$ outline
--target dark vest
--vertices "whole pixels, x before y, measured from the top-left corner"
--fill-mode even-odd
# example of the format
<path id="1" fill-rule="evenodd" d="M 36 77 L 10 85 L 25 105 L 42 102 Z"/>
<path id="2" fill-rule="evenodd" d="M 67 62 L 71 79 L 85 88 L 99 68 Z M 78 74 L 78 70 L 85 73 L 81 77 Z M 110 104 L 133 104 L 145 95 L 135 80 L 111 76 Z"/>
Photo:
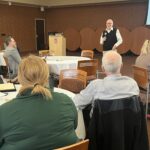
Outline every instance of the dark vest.
<path id="1" fill-rule="evenodd" d="M 112 28 L 114 29 L 112 30 L 108 33 L 105 29 L 105 31 L 103 31 L 103 35 L 101 36 L 106 37 L 106 39 L 103 44 L 103 50 L 105 51 L 112 50 L 112 48 L 117 41 L 116 32 L 117 29 L 116 28 Z"/>

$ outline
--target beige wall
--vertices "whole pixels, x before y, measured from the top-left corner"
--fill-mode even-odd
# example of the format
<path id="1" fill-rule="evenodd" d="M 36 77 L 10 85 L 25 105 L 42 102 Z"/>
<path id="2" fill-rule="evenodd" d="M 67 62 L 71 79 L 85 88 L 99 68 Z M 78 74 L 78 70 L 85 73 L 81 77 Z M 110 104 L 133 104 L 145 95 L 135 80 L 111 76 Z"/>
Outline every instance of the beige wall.
<path id="1" fill-rule="evenodd" d="M 145 25 L 146 18 L 147 12 L 147 2 L 129 2 L 127 3 L 107 4 L 91 6 L 87 6 L 59 8 L 55 8 L 47 10 L 46 15 L 46 21 L 47 19 L 46 25 L 47 31 L 52 32 L 63 32 L 66 38 L 67 44 L 67 49 L 73 51 L 74 51 L 78 48 L 85 49 L 97 49 L 98 51 L 102 51 L 102 47 L 99 43 L 99 38 L 101 33 L 105 27 L 105 23 L 108 18 L 112 18 L 114 21 L 114 26 L 119 27 L 123 38 L 123 44 L 120 46 L 118 48 L 119 53 L 124 53 L 130 50 L 135 54 L 139 54 L 142 45 L 144 40 L 150 38 L 149 33 L 150 31 Z M 144 27 L 144 25 L 146 29 L 140 27 Z M 77 40 L 79 42 L 73 42 Z"/>
<path id="2" fill-rule="evenodd" d="M 144 26 L 146 18 L 147 8 L 147 2 L 139 3 L 131 3 L 127 4 L 127 3 L 100 5 L 86 6 L 82 6 L 55 8 L 50 8 L 44 12 L 40 12 L 39 8 L 21 6 L 17 6 L 11 5 L 13 6 L 4 5 L 0 4 L 0 34 L 3 33 L 10 34 L 14 36 L 22 52 L 35 51 L 36 47 L 35 40 L 35 18 L 46 18 L 46 38 L 47 36 L 47 32 L 57 31 L 59 32 L 63 32 L 70 27 L 75 29 L 78 31 L 86 27 L 89 27 L 95 30 L 98 28 L 105 28 L 105 20 L 108 18 L 113 18 L 114 22 L 117 27 L 123 27 L 127 29 L 132 30 L 139 26 Z"/>
<path id="3" fill-rule="evenodd" d="M 61 32 L 70 27 L 80 30 L 85 27 L 91 27 L 95 29 L 101 27 L 105 27 L 105 22 L 107 18 L 111 18 L 113 19 L 116 26 L 125 27 L 128 29 L 134 29 L 134 28 L 139 26 L 143 26 L 145 22 L 147 10 L 147 6 L 146 2 L 140 3 L 142 2 L 138 3 L 132 3 L 126 4 L 128 3 L 116 4 L 101 5 L 93 6 L 75 7 L 61 8 L 49 9 L 46 13 L 47 27 L 47 31 L 61 31 Z"/>

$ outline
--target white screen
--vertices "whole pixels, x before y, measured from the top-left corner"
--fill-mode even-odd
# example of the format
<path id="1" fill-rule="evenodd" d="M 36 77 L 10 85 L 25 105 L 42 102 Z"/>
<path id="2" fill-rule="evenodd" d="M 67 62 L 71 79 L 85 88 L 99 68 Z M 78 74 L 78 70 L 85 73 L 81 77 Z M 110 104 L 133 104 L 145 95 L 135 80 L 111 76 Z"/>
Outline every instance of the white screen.
<path id="1" fill-rule="evenodd" d="M 148 3 L 148 9 L 147 16 L 146 25 L 150 25 L 150 0 Z"/>

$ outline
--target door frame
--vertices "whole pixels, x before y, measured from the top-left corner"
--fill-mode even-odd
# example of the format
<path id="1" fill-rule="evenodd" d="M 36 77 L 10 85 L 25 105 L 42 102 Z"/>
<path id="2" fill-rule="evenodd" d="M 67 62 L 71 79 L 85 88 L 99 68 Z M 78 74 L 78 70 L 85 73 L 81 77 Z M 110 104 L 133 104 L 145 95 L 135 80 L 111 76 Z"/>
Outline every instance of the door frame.
<path id="1" fill-rule="evenodd" d="M 45 19 L 43 18 L 35 18 L 35 45 L 36 51 L 38 51 L 37 46 L 37 36 L 36 32 L 37 34 L 36 30 L 37 32 L 36 25 L 36 21 L 39 20 L 43 20 L 44 24 L 44 45 L 46 43 L 46 39 L 45 30 Z"/>

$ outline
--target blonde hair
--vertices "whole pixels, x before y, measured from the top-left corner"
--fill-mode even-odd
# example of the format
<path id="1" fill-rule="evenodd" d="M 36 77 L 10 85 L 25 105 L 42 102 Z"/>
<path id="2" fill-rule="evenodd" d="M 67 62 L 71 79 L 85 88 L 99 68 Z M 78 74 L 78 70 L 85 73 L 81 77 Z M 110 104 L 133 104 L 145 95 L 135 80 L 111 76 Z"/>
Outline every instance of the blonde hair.
<path id="1" fill-rule="evenodd" d="M 142 46 L 141 50 L 141 54 L 146 54 L 150 53 L 150 41 L 149 40 L 145 40 Z"/>
<path id="2" fill-rule="evenodd" d="M 47 83 L 48 85 L 49 74 L 49 70 L 48 66 L 42 59 L 37 56 L 30 55 L 22 60 L 19 66 L 18 73 L 18 80 L 19 82 L 22 86 L 19 92 L 20 93 L 21 93 L 28 89 L 32 89 L 32 94 L 40 93 L 41 94 L 48 99 L 49 98 L 51 98 L 51 93 L 46 87 Z"/>

